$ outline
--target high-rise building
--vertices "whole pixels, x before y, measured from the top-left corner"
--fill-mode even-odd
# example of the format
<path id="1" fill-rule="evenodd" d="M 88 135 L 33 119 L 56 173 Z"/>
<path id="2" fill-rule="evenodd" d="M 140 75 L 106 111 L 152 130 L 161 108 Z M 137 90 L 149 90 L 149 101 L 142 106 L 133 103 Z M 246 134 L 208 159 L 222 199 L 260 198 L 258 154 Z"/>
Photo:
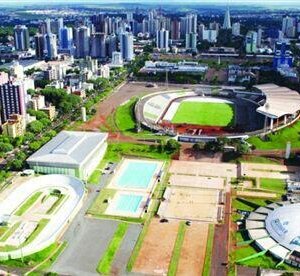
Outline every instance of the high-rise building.
<path id="1" fill-rule="evenodd" d="M 62 27 L 59 32 L 59 41 L 60 49 L 66 50 L 70 50 L 73 44 L 73 32 L 72 28 L 68 27 Z"/>
<path id="2" fill-rule="evenodd" d="M 186 34 L 186 43 L 185 43 L 187 51 L 188 50 L 197 51 L 197 34 L 195 33 L 189 33 L 191 34 Z"/>
<path id="3" fill-rule="evenodd" d="M 108 36 L 106 42 L 107 53 L 108 57 L 112 57 L 113 52 L 117 51 L 117 36 L 114 34 L 112 34 Z"/>
<path id="4" fill-rule="evenodd" d="M 257 32 L 251 31 L 249 31 L 246 36 L 246 53 L 256 53 L 257 51 L 257 36 L 258 36 Z"/>
<path id="5" fill-rule="evenodd" d="M 162 30 L 157 31 L 156 40 L 156 45 L 158 49 L 163 51 L 168 52 L 169 50 L 169 31 L 164 29 L 160 29 Z"/>
<path id="6" fill-rule="evenodd" d="M 112 55 L 112 65 L 119 66 L 123 65 L 123 63 L 122 54 L 119 52 L 113 52 Z"/>
<path id="7" fill-rule="evenodd" d="M 56 35 L 51 33 L 47 33 L 45 36 L 45 55 L 48 59 L 52 60 L 57 58 L 57 42 Z"/>
<path id="8" fill-rule="evenodd" d="M 241 27 L 239 22 L 237 22 L 233 24 L 232 27 L 232 35 L 235 36 L 240 36 L 240 27 Z"/>
<path id="9" fill-rule="evenodd" d="M 294 38 L 296 34 L 296 19 L 288 16 L 287 16 L 283 18 L 282 23 L 282 31 L 286 37 L 290 38 Z"/>
<path id="10" fill-rule="evenodd" d="M 176 19 L 171 22 L 171 39 L 174 40 L 179 40 L 180 38 L 180 21 Z"/>
<path id="11" fill-rule="evenodd" d="M 84 58 L 90 54 L 90 30 L 86 26 L 82 26 L 76 29 L 75 45 L 76 47 L 76 57 L 79 58 Z"/>
<path id="12" fill-rule="evenodd" d="M 51 22 L 50 18 L 47 18 L 45 21 L 46 29 L 46 33 L 49 33 L 47 34 L 51 33 Z"/>
<path id="13" fill-rule="evenodd" d="M 231 23 L 230 10 L 228 5 L 226 12 L 225 11 L 225 15 L 223 25 L 223 29 L 231 29 Z"/>
<path id="14" fill-rule="evenodd" d="M 24 25 L 16 25 L 14 29 L 14 38 L 15 46 L 16 50 L 23 51 L 25 51 L 29 49 L 29 33 L 28 28 Z"/>
<path id="15" fill-rule="evenodd" d="M 134 54 L 133 41 L 133 37 L 132 33 L 124 32 L 126 33 L 121 33 L 120 36 L 119 41 L 120 39 L 120 49 L 122 54 L 122 58 L 127 61 L 130 61 L 134 59 Z"/>
<path id="16" fill-rule="evenodd" d="M 40 33 L 36 34 L 34 38 L 35 44 L 35 50 L 36 58 L 39 59 L 44 59 L 44 54 L 45 56 L 44 52 L 45 46 L 45 39 L 43 34 L 38 34 Z"/>
<path id="17" fill-rule="evenodd" d="M 8 121 L 10 115 L 15 114 L 17 114 L 25 116 L 26 112 L 25 97 L 26 96 L 22 85 L 18 82 L 12 82 L 10 81 L 2 85 L 0 85 L 0 101 L 1 119 L 2 123 L 4 123 Z"/>
<path id="18" fill-rule="evenodd" d="M 257 32 L 257 47 L 259 47 L 260 48 L 262 44 L 262 40 L 263 32 L 262 28 L 259 28 Z"/>
<path id="19" fill-rule="evenodd" d="M 108 24 L 106 20 L 105 19 L 105 14 L 97 14 L 99 15 L 94 15 L 91 17 L 91 21 L 92 23 L 95 27 L 95 32 L 98 32 L 107 34 L 108 28 Z"/>
<path id="20" fill-rule="evenodd" d="M 106 58 L 106 34 L 104 33 L 95 33 L 91 35 L 90 40 L 91 49 L 90 54 L 92 58 Z"/>
<path id="21" fill-rule="evenodd" d="M 189 14 L 186 16 L 181 18 L 181 34 L 184 38 L 186 34 L 192 33 L 196 33 L 197 31 L 197 14 Z"/>

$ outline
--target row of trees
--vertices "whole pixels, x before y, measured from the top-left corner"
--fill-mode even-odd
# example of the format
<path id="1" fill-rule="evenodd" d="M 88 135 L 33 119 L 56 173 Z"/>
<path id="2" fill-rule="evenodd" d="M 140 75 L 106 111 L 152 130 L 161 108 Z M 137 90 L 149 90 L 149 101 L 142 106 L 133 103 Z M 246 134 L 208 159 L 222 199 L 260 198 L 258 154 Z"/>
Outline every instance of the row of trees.
<path id="1" fill-rule="evenodd" d="M 199 142 L 194 144 L 193 146 L 193 150 L 197 152 L 204 150 L 215 153 L 218 152 L 224 152 L 226 149 L 226 147 L 234 147 L 235 151 L 239 154 L 245 154 L 249 152 L 250 148 L 248 144 L 243 141 L 239 139 L 233 140 L 235 139 L 230 139 L 223 137 L 221 137 L 216 140 L 205 142 Z"/>

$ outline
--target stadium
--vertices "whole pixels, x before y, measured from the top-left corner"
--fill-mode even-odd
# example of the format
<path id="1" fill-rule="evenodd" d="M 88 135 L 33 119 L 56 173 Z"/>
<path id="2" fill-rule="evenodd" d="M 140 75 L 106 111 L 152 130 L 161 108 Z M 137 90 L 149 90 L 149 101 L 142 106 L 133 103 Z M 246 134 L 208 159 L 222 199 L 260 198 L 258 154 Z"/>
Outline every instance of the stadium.
<path id="1" fill-rule="evenodd" d="M 250 239 L 254 241 L 256 246 L 262 251 L 257 254 L 263 254 L 268 252 L 277 259 L 281 261 L 300 268 L 300 232 L 299 228 L 300 212 L 300 203 L 292 203 L 287 201 L 285 202 L 273 203 L 268 205 L 265 207 L 260 207 L 250 214 L 246 220 L 246 224 L 245 227 L 248 233 Z M 256 257 L 256 255 L 250 256 L 247 258 Z"/>
<path id="2" fill-rule="evenodd" d="M 136 119 L 139 125 L 157 132 L 173 136 L 178 136 L 178 141 L 189 142 L 194 142 L 205 139 L 209 140 L 221 136 L 231 138 L 246 138 L 250 136 L 265 133 L 279 129 L 292 123 L 299 117 L 300 103 L 300 95 L 295 91 L 272 84 L 254 86 L 254 91 L 250 92 L 238 87 L 220 87 L 202 86 L 193 90 L 191 89 L 159 92 L 147 95 L 140 99 L 136 105 L 135 110 Z"/>

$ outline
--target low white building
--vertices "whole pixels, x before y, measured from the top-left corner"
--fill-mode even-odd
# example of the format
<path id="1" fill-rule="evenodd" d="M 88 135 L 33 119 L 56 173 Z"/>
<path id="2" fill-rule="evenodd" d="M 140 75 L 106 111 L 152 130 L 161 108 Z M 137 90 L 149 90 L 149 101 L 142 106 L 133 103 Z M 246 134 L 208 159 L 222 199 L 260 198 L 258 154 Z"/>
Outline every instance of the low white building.
<path id="1" fill-rule="evenodd" d="M 62 131 L 55 137 L 27 159 L 27 163 L 29 164 L 30 168 L 34 169 L 36 173 L 51 174 L 63 174 L 77 177 L 86 181 L 102 159 L 106 151 L 108 133 L 103 133 L 68 131 Z"/>

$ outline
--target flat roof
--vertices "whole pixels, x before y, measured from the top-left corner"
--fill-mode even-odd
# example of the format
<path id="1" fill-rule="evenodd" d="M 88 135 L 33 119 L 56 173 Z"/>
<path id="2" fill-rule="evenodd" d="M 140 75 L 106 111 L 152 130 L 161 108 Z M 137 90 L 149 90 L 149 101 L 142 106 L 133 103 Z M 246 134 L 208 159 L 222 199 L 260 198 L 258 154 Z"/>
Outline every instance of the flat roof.
<path id="1" fill-rule="evenodd" d="M 257 109 L 257 113 L 258 112 L 267 116 L 268 117 L 276 119 L 281 117 L 285 115 L 289 115 L 294 114 L 300 110 L 300 95 L 298 92 L 285 87 L 281 87 L 274 84 L 264 84 L 260 85 L 253 86 L 262 92 L 266 96 L 266 100 L 265 104 Z"/>
<path id="2" fill-rule="evenodd" d="M 90 155 L 97 147 L 105 142 L 107 138 L 108 134 L 106 133 L 87 132 L 73 131 L 61 131 L 61 132 L 41 148 L 27 159 L 28 163 L 41 165 L 42 164 L 57 164 L 68 165 L 74 167 L 79 167 Z"/>

